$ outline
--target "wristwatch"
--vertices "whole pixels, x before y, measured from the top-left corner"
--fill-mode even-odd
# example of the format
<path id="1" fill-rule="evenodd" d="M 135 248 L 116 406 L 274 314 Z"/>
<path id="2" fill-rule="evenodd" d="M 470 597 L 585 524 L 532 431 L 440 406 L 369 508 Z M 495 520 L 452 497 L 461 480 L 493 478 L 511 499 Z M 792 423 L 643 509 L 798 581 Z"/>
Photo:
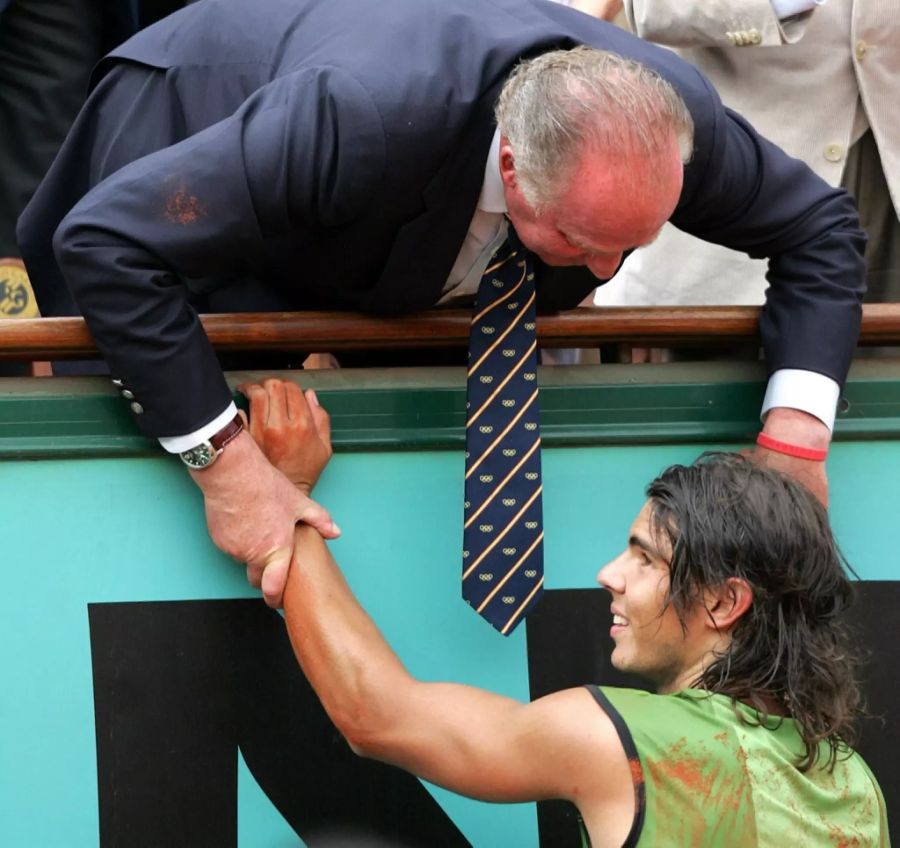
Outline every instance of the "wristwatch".
<path id="1" fill-rule="evenodd" d="M 236 415 L 231 421 L 208 439 L 196 446 L 180 453 L 179 455 L 183 463 L 190 468 L 196 470 L 202 470 L 212 465 L 223 452 L 226 445 L 241 433 L 244 428 L 243 421 L 240 415 Z"/>

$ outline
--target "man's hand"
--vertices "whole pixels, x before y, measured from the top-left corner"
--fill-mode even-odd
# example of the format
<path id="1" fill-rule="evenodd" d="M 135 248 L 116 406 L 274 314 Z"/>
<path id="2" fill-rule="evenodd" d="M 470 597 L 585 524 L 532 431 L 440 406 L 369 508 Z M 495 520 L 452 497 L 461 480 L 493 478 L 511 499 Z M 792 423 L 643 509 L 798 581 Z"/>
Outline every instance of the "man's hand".
<path id="1" fill-rule="evenodd" d="M 815 449 L 828 449 L 831 433 L 819 419 L 805 412 L 788 408 L 774 408 L 767 414 L 763 432 L 775 439 L 795 445 Z M 805 486 L 827 507 L 828 503 L 828 485 L 824 462 L 801 459 L 770 450 L 757 445 L 750 455 L 751 460 L 762 466 L 772 468 L 786 474 Z"/>
<path id="2" fill-rule="evenodd" d="M 253 438 L 271 464 L 285 475 L 304 495 L 309 495 L 332 454 L 329 415 L 319 404 L 314 391 L 310 389 L 304 393 L 296 383 L 269 378 L 260 384 L 245 384 L 237 387 L 250 401 L 249 429 Z"/>
<path id="3" fill-rule="evenodd" d="M 189 472 L 204 494 L 208 529 L 213 542 L 224 552 L 246 563 L 249 584 L 261 589 L 267 605 L 280 607 L 293 549 L 295 524 L 300 521 L 311 525 L 325 538 L 335 538 L 341 533 L 327 511 L 306 496 L 268 461 L 246 429 L 228 444 L 223 453 L 210 468 Z"/>

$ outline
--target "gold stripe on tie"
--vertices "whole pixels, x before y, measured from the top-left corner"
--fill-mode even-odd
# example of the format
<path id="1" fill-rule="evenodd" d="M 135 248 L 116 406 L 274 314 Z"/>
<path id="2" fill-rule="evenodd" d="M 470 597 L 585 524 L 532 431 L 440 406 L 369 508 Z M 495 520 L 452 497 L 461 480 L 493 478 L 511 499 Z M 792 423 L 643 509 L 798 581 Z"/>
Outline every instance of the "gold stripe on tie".
<path id="1" fill-rule="evenodd" d="M 540 438 L 538 438 L 532 446 L 517 464 L 471 517 L 464 523 L 464 529 L 467 529 L 471 524 L 502 490 L 509 481 L 540 445 Z"/>
<path id="2" fill-rule="evenodd" d="M 467 373 L 467 377 L 471 377 L 478 368 L 496 347 L 500 344 L 516 325 L 531 305 L 534 300 L 536 295 L 533 293 L 527 303 L 508 325 L 504 331 L 486 350 L 477 361 L 477 362 L 470 367 Z"/>
<path id="3" fill-rule="evenodd" d="M 462 580 L 465 580 L 487 555 L 499 543 L 542 492 L 542 485 L 540 485 L 516 515 L 504 528 L 501 532 L 494 540 L 481 554 L 463 574 Z"/>
<path id="4" fill-rule="evenodd" d="M 479 466 L 492 452 L 497 445 L 530 407 L 537 397 L 537 390 L 536 390 L 522 408 L 491 444 L 484 451 L 478 459 L 474 462 L 466 473 L 464 479 L 468 480 L 471 475 Z"/>
<path id="5" fill-rule="evenodd" d="M 502 303 L 510 299 L 522 286 L 525 281 L 525 274 L 523 270 L 522 275 L 517 283 L 502 297 L 498 297 L 490 306 L 486 306 L 476 315 L 472 315 L 472 325 L 479 321 L 493 309 L 495 309 Z"/>
<path id="6" fill-rule="evenodd" d="M 497 306 L 505 301 L 515 293 L 522 285 L 525 279 L 527 270 L 523 265 L 523 274 L 511 289 L 501 297 L 491 303 L 480 312 L 473 316 L 471 323 L 473 325 L 481 319 L 485 315 Z M 486 270 L 485 274 L 489 273 Z"/>
<path id="7" fill-rule="evenodd" d="M 505 386 L 529 357 L 531 353 L 535 351 L 537 343 L 535 339 L 530 346 L 520 359 L 509 371 L 503 380 L 475 413 L 471 415 L 466 425 L 466 430 L 475 422 L 489 405 L 493 402 L 497 395 Z"/>
<path id="8" fill-rule="evenodd" d="M 476 611 L 480 614 L 492 599 L 502 587 L 512 576 L 521 565 L 531 554 L 544 537 L 543 530 L 527 550 L 494 588 L 490 593 L 483 601 Z"/>
<path id="9" fill-rule="evenodd" d="M 505 635 L 520 614 L 527 606 L 535 595 L 541 588 L 543 586 L 544 580 L 543 575 L 540 580 L 537 582 L 532 590 L 522 603 L 513 614 L 504 627 L 500 631 L 502 635 Z"/>
<path id="10" fill-rule="evenodd" d="M 498 269 L 513 259 L 518 255 L 518 250 L 513 250 L 510 255 L 490 266 L 486 268 L 481 277 L 483 277 Z"/>

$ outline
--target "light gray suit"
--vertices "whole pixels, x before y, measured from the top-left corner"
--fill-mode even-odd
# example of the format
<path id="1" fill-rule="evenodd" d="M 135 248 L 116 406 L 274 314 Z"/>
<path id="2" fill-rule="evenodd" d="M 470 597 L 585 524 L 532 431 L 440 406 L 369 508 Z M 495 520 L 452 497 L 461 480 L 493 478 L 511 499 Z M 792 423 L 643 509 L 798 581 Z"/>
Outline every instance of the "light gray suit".
<path id="1" fill-rule="evenodd" d="M 780 23 L 768 0 L 706 0 L 702 3 L 686 3 L 681 0 L 625 0 L 625 11 L 632 29 L 643 38 L 671 47 L 710 76 L 725 103 L 747 117 L 759 131 L 794 156 L 802 159 L 832 185 L 843 184 L 857 196 L 874 253 L 869 253 L 871 300 L 900 300 L 900 223 L 900 126 L 895 113 L 900 81 L 900 15 L 896 0 L 831 0 L 813 12 Z M 598 290 L 597 303 L 634 305 L 676 303 L 763 303 L 766 262 L 699 241 L 668 226 L 654 245 L 631 256 L 612 282 Z"/>

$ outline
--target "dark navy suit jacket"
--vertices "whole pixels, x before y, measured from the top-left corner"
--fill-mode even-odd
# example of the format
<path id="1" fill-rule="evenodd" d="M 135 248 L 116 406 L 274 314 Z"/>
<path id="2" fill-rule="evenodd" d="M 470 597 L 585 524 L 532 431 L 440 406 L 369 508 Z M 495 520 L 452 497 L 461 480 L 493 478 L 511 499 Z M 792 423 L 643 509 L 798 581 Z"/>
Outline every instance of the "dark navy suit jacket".
<path id="1" fill-rule="evenodd" d="M 844 381 L 858 331 L 863 239 L 851 199 L 764 140 L 721 103 L 705 76 L 675 55 L 601 22 L 543 0 L 378 0 L 203 0 L 142 31 L 111 54 L 95 72 L 95 85 L 117 63 L 129 62 L 166 75 L 167 109 L 132 120 L 138 150 L 141 125 L 164 137 L 160 150 L 128 162 L 98 184 L 57 167 L 20 221 L 19 238 L 41 303 L 53 304 L 53 273 L 41 271 L 55 229 L 54 250 L 65 279 L 116 376 L 124 378 L 145 409 L 138 424 L 151 436 L 190 432 L 218 414 L 231 398 L 190 302 L 193 294 L 214 292 L 214 309 L 347 308 L 394 314 L 435 305 L 466 232 L 481 188 L 485 158 L 495 126 L 492 113 L 502 81 L 520 58 L 584 43 L 614 51 L 651 66 L 674 85 L 686 102 L 695 122 L 695 148 L 673 223 L 700 237 L 771 259 L 771 292 L 762 325 L 770 368 L 805 368 Z M 538 276 L 543 309 L 574 306 L 595 283 L 585 272 L 545 271 Z M 95 102 L 93 116 L 110 117 Z"/>

